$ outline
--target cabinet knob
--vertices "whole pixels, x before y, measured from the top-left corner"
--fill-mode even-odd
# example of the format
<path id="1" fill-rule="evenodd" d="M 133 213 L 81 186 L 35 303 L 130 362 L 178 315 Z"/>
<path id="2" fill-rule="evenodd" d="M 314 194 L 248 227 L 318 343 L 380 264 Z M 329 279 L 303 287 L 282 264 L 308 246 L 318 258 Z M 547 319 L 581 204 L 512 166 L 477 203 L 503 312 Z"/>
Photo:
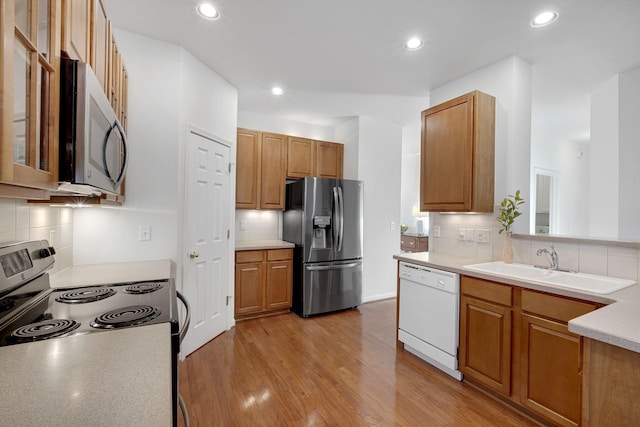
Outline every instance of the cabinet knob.
<path id="1" fill-rule="evenodd" d="M 192 259 L 198 258 L 201 255 L 198 252 L 194 251 L 193 251 L 189 253 L 189 257 Z"/>

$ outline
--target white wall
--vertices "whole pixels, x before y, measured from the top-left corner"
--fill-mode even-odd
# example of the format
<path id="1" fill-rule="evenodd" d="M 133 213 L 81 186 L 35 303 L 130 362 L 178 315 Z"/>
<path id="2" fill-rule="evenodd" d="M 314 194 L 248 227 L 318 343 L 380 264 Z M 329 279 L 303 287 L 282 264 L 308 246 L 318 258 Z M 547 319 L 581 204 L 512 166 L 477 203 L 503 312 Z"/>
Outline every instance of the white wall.
<path id="1" fill-rule="evenodd" d="M 616 238 L 618 233 L 619 199 L 618 191 L 612 191 L 619 188 L 619 178 L 618 174 L 619 160 L 619 143 L 618 76 L 616 75 L 594 90 L 591 95 L 591 162 L 589 216 L 590 222 L 589 235 L 595 237 L 605 237 Z"/>
<path id="2" fill-rule="evenodd" d="M 359 117 L 354 117 L 336 126 L 335 131 L 336 140 L 342 142 L 344 146 L 343 175 L 344 179 L 357 179 L 358 173 L 359 141 Z"/>
<path id="3" fill-rule="evenodd" d="M 417 232 L 416 227 L 416 219 L 413 215 L 413 206 L 419 206 L 420 198 L 420 162 L 421 140 L 421 126 L 419 124 L 415 126 L 405 126 L 402 130 L 402 152 L 401 175 L 401 224 L 405 224 L 409 226 L 408 232 L 413 233 Z M 425 220 L 425 226 L 428 224 Z"/>
<path id="4" fill-rule="evenodd" d="M 335 138 L 334 128 L 330 126 L 316 125 L 282 118 L 277 116 L 257 113 L 244 111 L 238 111 L 238 126 L 244 128 L 265 131 L 306 138 L 335 142 L 343 142 Z"/>
<path id="5" fill-rule="evenodd" d="M 619 180 L 619 232 L 618 237 L 624 240 L 640 240 L 640 200 L 638 196 L 638 186 L 640 179 L 640 67 L 619 74 L 620 102 L 620 124 L 619 139 L 620 143 L 619 160 L 620 171 Z"/>
<path id="6" fill-rule="evenodd" d="M 476 89 L 496 97 L 495 160 L 495 203 L 497 204 L 508 194 L 512 194 L 519 189 L 524 199 L 530 201 L 530 182 L 531 89 L 532 79 L 531 66 L 519 58 L 512 56 L 471 73 L 432 91 L 430 98 L 433 106 Z M 500 258 L 503 236 L 498 234 L 494 214 L 460 215 L 430 215 L 430 250 L 458 255 L 476 256 L 485 260 L 490 256 Z M 455 242 L 451 240 L 438 240 L 457 238 L 457 228 L 488 228 L 493 232 L 490 245 L 473 242 Z M 529 216 L 528 209 L 522 209 L 522 214 L 513 226 L 513 231 L 519 233 L 529 233 Z M 446 231 L 456 235 L 442 233 L 440 238 L 434 236 L 433 226 L 445 227 Z"/>
<path id="7" fill-rule="evenodd" d="M 399 252 L 400 189 L 402 145 L 402 130 L 400 126 L 361 116 L 359 120 L 358 179 L 364 181 L 364 223 L 363 300 L 368 301 L 396 296 L 397 270 L 393 255 Z M 390 227 L 393 221 L 396 228 Z"/>
<path id="8" fill-rule="evenodd" d="M 172 259 L 178 263 L 178 288 L 181 288 L 182 260 L 183 198 L 185 149 L 188 126 L 195 126 L 230 143 L 232 148 L 232 163 L 235 158 L 235 139 L 237 123 L 237 90 L 179 46 L 173 45 L 121 30 L 116 30 L 118 45 L 126 63 L 129 76 L 129 126 L 128 133 L 131 155 L 127 177 L 126 200 L 122 208 L 75 210 L 74 215 L 74 264 L 144 260 L 166 258 Z M 138 227 L 149 224 L 152 228 L 150 241 L 138 241 Z M 230 273 L 233 268 L 233 244 L 229 244 Z M 230 181 L 232 195 L 235 191 L 235 174 Z M 229 220 L 234 221 L 232 204 Z M 230 280 L 229 289 L 234 289 Z"/>
<path id="9" fill-rule="evenodd" d="M 177 259 L 178 237 L 179 181 L 179 143 L 181 139 L 179 123 L 180 88 L 179 84 L 181 47 L 123 31 L 116 31 L 118 45 L 127 67 L 129 79 L 128 110 L 128 133 L 130 159 L 126 179 L 126 200 L 123 207 L 114 209 L 78 209 L 74 211 L 74 264 L 85 264 L 109 262 L 121 262 L 162 258 Z M 152 226 L 151 241 L 138 241 L 138 229 L 140 225 Z"/>

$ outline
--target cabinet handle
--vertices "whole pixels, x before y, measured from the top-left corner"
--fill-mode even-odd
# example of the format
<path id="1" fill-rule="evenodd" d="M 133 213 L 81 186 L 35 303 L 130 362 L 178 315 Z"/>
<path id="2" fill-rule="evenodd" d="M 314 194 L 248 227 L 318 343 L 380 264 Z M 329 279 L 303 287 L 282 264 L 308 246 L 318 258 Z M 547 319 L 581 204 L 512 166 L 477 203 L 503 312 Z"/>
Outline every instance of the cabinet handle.
<path id="1" fill-rule="evenodd" d="M 272 266 L 274 267 L 270 267 L 273 269 L 285 269 L 289 266 Z"/>

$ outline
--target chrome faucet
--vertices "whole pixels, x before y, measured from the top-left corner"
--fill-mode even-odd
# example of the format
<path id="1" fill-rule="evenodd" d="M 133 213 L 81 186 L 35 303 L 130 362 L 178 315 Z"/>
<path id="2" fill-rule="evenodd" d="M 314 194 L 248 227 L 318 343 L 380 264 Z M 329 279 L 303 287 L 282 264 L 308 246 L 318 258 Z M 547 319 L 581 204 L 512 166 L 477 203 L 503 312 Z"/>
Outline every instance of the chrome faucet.
<path id="1" fill-rule="evenodd" d="M 551 246 L 551 251 L 545 248 L 541 248 L 537 250 L 537 256 L 541 256 L 543 253 L 546 254 L 549 261 L 550 266 L 548 268 L 552 270 L 557 270 L 559 269 L 558 264 L 558 255 L 554 248 L 553 243 Z"/>

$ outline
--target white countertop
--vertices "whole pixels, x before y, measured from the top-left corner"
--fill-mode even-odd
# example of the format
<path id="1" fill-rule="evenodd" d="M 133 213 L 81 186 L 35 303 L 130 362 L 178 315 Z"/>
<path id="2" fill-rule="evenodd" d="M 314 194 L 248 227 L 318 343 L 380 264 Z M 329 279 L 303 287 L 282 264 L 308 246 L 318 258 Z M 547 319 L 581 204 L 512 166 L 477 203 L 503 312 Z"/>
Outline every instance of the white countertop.
<path id="1" fill-rule="evenodd" d="M 13 426 L 150 426 L 172 426 L 172 398 L 170 325 L 165 323 L 154 325 L 53 339 L 43 341 L 10 346 L 0 348 L 0 370 L 3 376 L 0 391 L 0 412 L 2 416 L 2 425 Z"/>
<path id="2" fill-rule="evenodd" d="M 584 300 L 607 304 L 607 306 L 569 321 L 568 327 L 571 332 L 633 351 L 640 352 L 640 300 L 640 285 L 638 284 L 610 294 L 604 295 L 532 282 L 484 273 L 463 268 L 464 265 L 486 262 L 486 260 L 459 257 L 451 255 L 423 252 L 425 253 L 406 253 L 395 255 L 394 259 L 434 268 L 438 268 L 457 273 L 526 288 Z"/>
<path id="3" fill-rule="evenodd" d="M 90 286 L 140 281 L 167 279 L 175 276 L 175 265 L 172 260 L 165 260 L 145 261 L 114 263 L 97 264 L 85 265 L 77 265 L 66 268 L 50 276 L 50 286 L 53 288 L 60 288 Z"/>
<path id="4" fill-rule="evenodd" d="M 235 251 L 250 250 L 277 249 L 293 248 L 296 246 L 292 243 L 280 240 L 253 240 L 249 241 L 235 241 Z"/>

